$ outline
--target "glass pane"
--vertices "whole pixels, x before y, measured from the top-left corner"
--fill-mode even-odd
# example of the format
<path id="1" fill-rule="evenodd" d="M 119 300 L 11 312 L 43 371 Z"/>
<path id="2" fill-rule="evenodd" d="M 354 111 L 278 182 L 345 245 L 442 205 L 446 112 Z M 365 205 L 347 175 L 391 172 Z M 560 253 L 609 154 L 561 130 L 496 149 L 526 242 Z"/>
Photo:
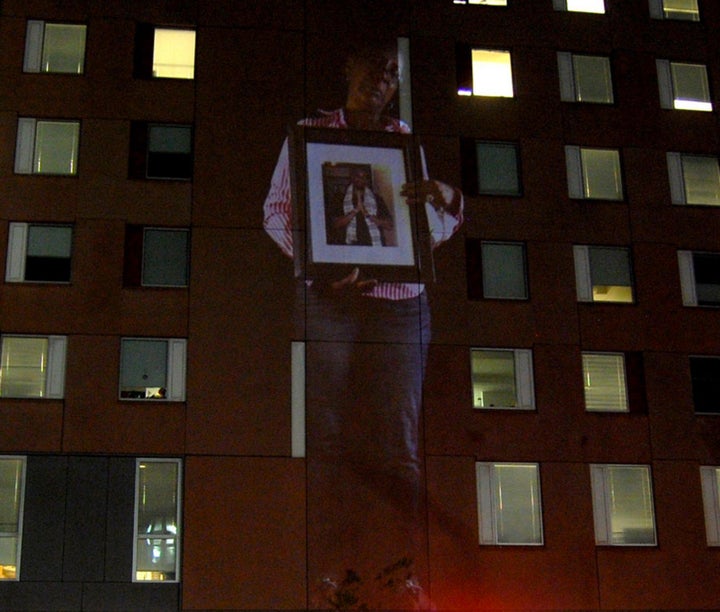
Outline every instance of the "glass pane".
<path id="1" fill-rule="evenodd" d="M 581 158 L 585 197 L 593 199 L 622 200 L 622 185 L 619 155 L 617 150 L 589 149 L 581 149 Z"/>
<path id="2" fill-rule="evenodd" d="M 473 404 L 475 408 L 512 408 L 517 407 L 517 398 L 515 378 L 515 361 L 513 351 L 505 350 L 471 350 L 471 362 L 473 393 Z"/>
<path id="3" fill-rule="evenodd" d="M 512 80 L 511 57 L 509 52 L 503 51 L 472 49 L 472 69 L 473 95 L 486 96 L 513 97 L 514 93 Z"/>
<path id="4" fill-rule="evenodd" d="M 82 25 L 56 24 L 46 24 L 43 47 L 42 64 L 42 71 L 56 73 L 71 73 L 78 74 L 83 73 L 85 49 L 86 27 Z"/>
<path id="5" fill-rule="evenodd" d="M 705 65 L 678 63 L 671 63 L 671 67 L 674 101 L 674 108 L 679 109 L 707 111 L 712 110 L 706 69 Z"/>
<path id="6" fill-rule="evenodd" d="M 21 504 L 23 463 L 23 459 L 0 459 L 0 533 L 17 533 L 19 521 L 19 513 Z M 2 557 L 0 557 L 0 563 L 2 563 Z"/>
<path id="7" fill-rule="evenodd" d="M 2 340 L 2 348 L 0 370 L 0 397 L 42 397 L 44 393 L 46 375 L 48 342 L 47 338 L 22 337 L 4 336 Z"/>
<path id="8" fill-rule="evenodd" d="M 482 252 L 483 296 L 490 298 L 527 299 L 527 290 L 525 276 L 525 266 L 524 249 L 522 245 L 512 244 L 482 243 Z"/>
<path id="9" fill-rule="evenodd" d="M 720 305 L 720 256 L 715 254 L 697 253 L 693 253 L 693 264 L 696 287 L 696 292 L 698 304 L 712 306 Z"/>
<path id="10" fill-rule="evenodd" d="M 151 286 L 186 286 L 188 277 L 188 232 L 183 230 L 146 230 L 144 235 L 143 254 L 143 284 Z"/>
<path id="11" fill-rule="evenodd" d="M 27 251 L 27 256 L 66 257 L 70 257 L 72 236 L 72 227 L 63 226 L 31 225 L 28 230 Z"/>
<path id="12" fill-rule="evenodd" d="M 509 464 L 498 464 L 494 465 L 495 481 L 496 524 L 498 544 L 542 544 L 542 531 L 539 486 L 537 466 L 533 465 Z"/>
<path id="13" fill-rule="evenodd" d="M 195 42 L 195 30 L 163 29 L 157 28 L 154 33 L 153 76 L 160 78 L 171 78 L 194 79 Z"/>
<path id="14" fill-rule="evenodd" d="M 613 103 L 613 98 L 609 59 L 604 57 L 574 55 L 573 60 L 574 75 L 577 100 L 581 102 L 606 103 Z"/>
<path id="15" fill-rule="evenodd" d="M 702 413 L 709 413 L 713 414 L 720 413 L 720 358 L 696 357 L 690 357 L 690 364 L 693 400 L 695 412 Z"/>
<path id="16" fill-rule="evenodd" d="M 592 247 L 589 251 L 589 255 L 593 296 L 593 301 L 622 302 L 628 303 L 633 301 L 631 273 L 629 251 L 623 248 L 614 248 Z"/>
<path id="17" fill-rule="evenodd" d="M 478 192 L 486 194 L 518 195 L 520 191 L 517 157 L 517 149 L 515 145 L 507 143 L 477 143 Z"/>
<path id="18" fill-rule="evenodd" d="M 582 355 L 584 383 L 585 404 L 588 411 L 627 411 L 628 407 L 624 355 L 602 354 L 586 354 Z"/>
<path id="19" fill-rule="evenodd" d="M 612 544 L 655 544 L 653 505 L 649 471 L 647 467 L 608 466 L 607 477 L 611 532 L 610 536 Z"/>
<path id="20" fill-rule="evenodd" d="M 139 538 L 137 542 L 136 559 L 136 581 L 176 581 L 176 538 Z"/>
<path id="21" fill-rule="evenodd" d="M 0 580 L 15 580 L 17 577 L 17 563 L 18 541 L 18 537 L 14 536 L 2 536 L 0 539 Z"/>
<path id="22" fill-rule="evenodd" d="M 164 399 L 166 392 L 167 360 L 167 341 L 162 340 L 124 339 L 122 344 L 120 382 L 121 390 L 121 397 L 131 399 Z"/>
<path id="23" fill-rule="evenodd" d="M 705 156 L 696 156 L 682 155 L 682 167 L 686 200 L 688 204 L 720 205 L 720 168 L 717 158 Z"/>
<path id="24" fill-rule="evenodd" d="M 567 0 L 567 10 L 575 12 L 605 13 L 604 0 Z"/>
<path id="25" fill-rule="evenodd" d="M 192 129 L 188 126 L 162 126 L 156 125 L 149 128 L 149 134 L 148 151 L 158 153 L 191 153 Z"/>
<path id="26" fill-rule="evenodd" d="M 676 19 L 698 21 L 699 19 L 699 13 L 697 0 L 664 0 L 663 2 L 664 14 L 667 19 Z"/>
<path id="27" fill-rule="evenodd" d="M 77 172 L 77 162 L 79 138 L 79 124 L 74 122 L 37 121 L 34 157 L 34 168 L 36 173 L 72 175 Z"/>

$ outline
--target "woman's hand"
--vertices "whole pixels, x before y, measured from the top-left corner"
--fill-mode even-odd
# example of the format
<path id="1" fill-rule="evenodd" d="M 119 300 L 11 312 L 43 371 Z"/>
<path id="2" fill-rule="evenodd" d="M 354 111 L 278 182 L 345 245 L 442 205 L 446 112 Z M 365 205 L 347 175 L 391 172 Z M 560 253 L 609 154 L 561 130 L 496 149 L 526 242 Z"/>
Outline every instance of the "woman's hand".
<path id="1" fill-rule="evenodd" d="M 371 291 L 379 282 L 375 279 L 371 279 L 359 280 L 360 275 L 360 271 L 358 267 L 355 267 L 350 274 L 340 280 L 329 283 L 332 290 L 340 292 L 353 291 L 359 293 L 365 293 Z"/>
<path id="2" fill-rule="evenodd" d="M 461 195 L 460 191 L 440 181 L 432 179 L 428 179 L 406 184 L 402 186 L 400 195 L 406 198 L 408 204 L 415 206 L 427 203 L 433 206 L 436 210 L 448 212 L 450 214 L 455 214 L 459 211 L 461 200 Z"/>

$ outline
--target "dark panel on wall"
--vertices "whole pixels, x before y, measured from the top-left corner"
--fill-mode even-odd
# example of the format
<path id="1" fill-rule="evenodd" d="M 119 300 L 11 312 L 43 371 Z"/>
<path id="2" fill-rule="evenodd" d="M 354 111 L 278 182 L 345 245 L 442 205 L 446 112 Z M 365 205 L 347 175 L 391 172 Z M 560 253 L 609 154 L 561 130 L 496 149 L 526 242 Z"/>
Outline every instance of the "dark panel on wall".
<path id="1" fill-rule="evenodd" d="M 14 582 L 12 583 L 2 583 L 0 590 L 0 609 L 4 612 L 29 612 L 33 611 L 54 612 L 81 611 L 82 593 L 82 584 L 78 583 L 42 582 Z"/>
<path id="2" fill-rule="evenodd" d="M 107 524 L 105 550 L 105 580 L 109 582 L 130 582 L 132 578 L 132 570 L 134 499 L 135 458 L 110 458 L 108 481 L 109 485 L 108 490 Z"/>
<path id="3" fill-rule="evenodd" d="M 62 457 L 39 457 L 30 456 L 27 460 L 26 488 L 24 512 L 21 571 L 21 581 L 60 581 L 62 577 L 62 560 L 66 486 L 67 459 Z"/>
<path id="4" fill-rule="evenodd" d="M 179 609 L 179 584 L 152 584 L 128 583 L 124 584 L 94 583 L 85 585 L 82 612 L 175 612 Z"/>
<path id="5" fill-rule="evenodd" d="M 63 552 L 63 581 L 103 581 L 105 527 L 108 478 L 107 479 L 108 459 L 101 457 L 69 457 L 68 465 L 66 525 Z"/>

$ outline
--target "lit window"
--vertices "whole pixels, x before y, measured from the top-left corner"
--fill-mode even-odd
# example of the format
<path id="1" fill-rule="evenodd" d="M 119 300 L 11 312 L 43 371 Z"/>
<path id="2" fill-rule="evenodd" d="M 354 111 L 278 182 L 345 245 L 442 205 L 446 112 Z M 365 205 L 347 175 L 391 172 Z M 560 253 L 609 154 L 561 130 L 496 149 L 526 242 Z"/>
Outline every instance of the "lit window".
<path id="1" fill-rule="evenodd" d="M 70 281 L 72 226 L 56 225 L 34 224 L 11 222 L 9 226 L 8 239 L 8 253 L 6 263 L 6 282 L 52 282 L 65 283 Z"/>
<path id="2" fill-rule="evenodd" d="M 499 6 L 507 6 L 507 0 L 453 0 L 453 4 L 472 5 L 476 5 Z"/>
<path id="3" fill-rule="evenodd" d="M 600 14 L 605 13 L 605 9 L 604 0 L 553 0 L 553 5 L 555 10 L 562 11 L 580 12 L 591 13 L 596 13 Z"/>
<path id="4" fill-rule="evenodd" d="M 709 414 L 720 414 L 720 357 L 696 356 L 690 356 L 690 368 L 694 409 L 696 413 Z"/>
<path id="5" fill-rule="evenodd" d="M 585 404 L 586 410 L 598 412 L 628 412 L 628 397 L 625 368 L 624 354 L 600 353 L 583 353 L 582 358 Z"/>
<path id="6" fill-rule="evenodd" d="M 668 169 L 671 192 L 671 199 L 673 204 L 687 204 L 720 206 L 720 165 L 717 157 L 701 155 L 690 155 L 671 152 L 667 154 Z"/>
<path id="7" fill-rule="evenodd" d="M 468 283 L 468 295 L 470 299 L 527 299 L 528 293 L 526 274 L 525 249 L 524 245 L 520 243 L 498 242 L 487 242 L 474 239 L 466 239 L 466 248 Z"/>
<path id="8" fill-rule="evenodd" d="M 650 13 L 652 18 L 659 19 L 671 19 L 676 20 L 699 21 L 699 12 L 697 0 L 650 0 Z"/>
<path id="9" fill-rule="evenodd" d="M 189 265 L 189 233 L 188 229 L 152 228 L 140 226 L 128 226 L 126 232 L 124 274 L 124 285 L 129 286 L 166 287 L 184 287 L 188 285 Z"/>
<path id="10" fill-rule="evenodd" d="M 473 408 L 510 409 L 534 410 L 534 399 L 532 361 L 532 354 L 531 350 L 487 349 L 472 348 L 471 353 L 471 369 L 473 400 Z"/>
<path id="11" fill-rule="evenodd" d="M 543 535 L 539 472 L 539 465 L 531 463 L 487 463 L 477 462 L 476 467 L 476 477 L 478 504 L 479 532 L 479 542 L 483 545 L 543 545 Z"/>
<path id="12" fill-rule="evenodd" d="M 614 100 L 611 76 L 610 60 L 606 57 L 574 54 L 565 52 L 558 52 L 557 56 L 559 70 L 561 99 L 565 101 L 595 103 L 612 104 Z"/>
<path id="13" fill-rule="evenodd" d="M 180 460 L 166 459 L 138 459 L 136 465 L 135 522 L 134 528 L 135 542 L 133 560 L 133 581 L 168 582 L 177 582 L 179 578 L 180 519 L 181 465 Z"/>
<path id="14" fill-rule="evenodd" d="M 176 180 L 188 180 L 192 178 L 193 163 L 192 146 L 192 127 L 188 125 L 160 124 L 149 124 L 135 121 L 131 126 L 130 147 L 130 161 L 129 174 L 131 178 L 167 179 Z"/>
<path id="15" fill-rule="evenodd" d="M 605 302 L 628 303 L 633 302 L 633 284 L 629 249 L 617 247 L 600 247 L 577 245 L 573 247 L 574 255 L 577 296 L 578 301 L 591 302 Z"/>
<path id="16" fill-rule="evenodd" d="M 58 399 L 64 397 L 65 360 L 67 340 L 65 336 L 34 336 L 2 335 L 0 339 L 2 345 L 0 369 L 0 397 L 9 398 L 35 398 Z"/>
<path id="17" fill-rule="evenodd" d="M 497 97 L 514 97 L 514 92 L 512 79 L 511 56 L 509 51 L 481 49 L 469 49 L 465 47 L 458 47 L 458 95 L 467 95 Z"/>
<path id="18" fill-rule="evenodd" d="M 703 501 L 705 517 L 707 542 L 709 546 L 720 546 L 720 467 L 702 466 L 700 469 Z"/>
<path id="19" fill-rule="evenodd" d="M 623 200 L 623 191 L 619 151 L 614 149 L 587 148 L 575 146 L 565 146 L 569 197 L 583 199 Z"/>
<path id="20" fill-rule="evenodd" d="M 590 465 L 596 543 L 600 545 L 629 546 L 656 546 L 656 540 L 653 498 L 649 467 L 637 465 Z"/>
<path id="21" fill-rule="evenodd" d="M 194 29 L 157 27 L 147 24 L 138 24 L 136 35 L 135 76 L 142 78 L 157 78 L 194 79 L 196 33 Z"/>
<path id="22" fill-rule="evenodd" d="M 50 120 L 42 120 L 30 118 L 19 118 L 18 125 L 15 166 L 15 173 L 26 174 L 73 175 L 77 174 L 77 165 L 80 125 L 78 121 Z"/>
<path id="23" fill-rule="evenodd" d="M 86 26 L 74 24 L 48 23 L 42 21 L 30 20 L 27 25 L 24 64 L 24 72 L 40 73 L 38 72 L 51 73 L 82 74 L 84 69 Z"/>
<path id="24" fill-rule="evenodd" d="M 15 457 L 5 456 L 0 458 L 0 580 L 18 580 L 20 576 L 20 559 L 25 481 L 26 461 L 24 457 Z"/>
<path id="25" fill-rule="evenodd" d="M 683 302 L 684 306 L 720 306 L 720 254 L 685 251 L 678 251 L 679 270 Z"/>
<path id="26" fill-rule="evenodd" d="M 185 401 L 186 340 L 182 339 L 162 339 L 124 338 L 121 345 L 120 380 L 120 398 L 134 400 Z"/>
<path id="27" fill-rule="evenodd" d="M 665 60 L 656 60 L 661 108 L 672 109 L 702 111 L 709 112 L 713 109 L 710 93 L 706 66 L 701 64 L 684 63 Z"/>
<path id="28" fill-rule="evenodd" d="M 463 167 L 463 185 L 465 193 L 472 195 L 497 195 L 518 196 L 522 193 L 520 176 L 518 147 L 515 143 L 503 142 L 477 141 L 470 139 L 463 139 L 461 143 Z"/>

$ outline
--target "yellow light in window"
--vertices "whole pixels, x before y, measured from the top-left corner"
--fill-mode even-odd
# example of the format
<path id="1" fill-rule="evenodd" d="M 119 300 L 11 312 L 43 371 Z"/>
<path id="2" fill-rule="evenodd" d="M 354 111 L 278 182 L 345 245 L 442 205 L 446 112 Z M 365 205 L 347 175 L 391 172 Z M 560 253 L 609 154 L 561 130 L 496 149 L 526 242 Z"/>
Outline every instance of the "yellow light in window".
<path id="1" fill-rule="evenodd" d="M 567 0 L 567 11 L 579 12 L 596 13 L 601 14 L 605 13 L 604 0 Z"/>
<path id="2" fill-rule="evenodd" d="M 673 105 L 675 109 L 684 110 L 690 110 L 707 112 L 711 112 L 713 108 L 712 103 L 696 100 L 691 100 L 676 98 L 674 101 Z"/>
<path id="3" fill-rule="evenodd" d="M 513 97 L 514 93 L 512 80 L 511 59 L 510 52 L 502 51 L 472 49 L 472 67 L 473 95 L 484 96 Z"/>
<path id="4" fill-rule="evenodd" d="M 195 43 L 195 30 L 163 29 L 157 28 L 154 35 L 153 76 L 159 78 L 171 78 L 194 79 Z"/>
<path id="5" fill-rule="evenodd" d="M 619 285 L 615 286 L 607 285 L 595 285 L 593 288 L 593 301 L 600 302 L 632 303 L 633 301 L 632 287 Z"/>

